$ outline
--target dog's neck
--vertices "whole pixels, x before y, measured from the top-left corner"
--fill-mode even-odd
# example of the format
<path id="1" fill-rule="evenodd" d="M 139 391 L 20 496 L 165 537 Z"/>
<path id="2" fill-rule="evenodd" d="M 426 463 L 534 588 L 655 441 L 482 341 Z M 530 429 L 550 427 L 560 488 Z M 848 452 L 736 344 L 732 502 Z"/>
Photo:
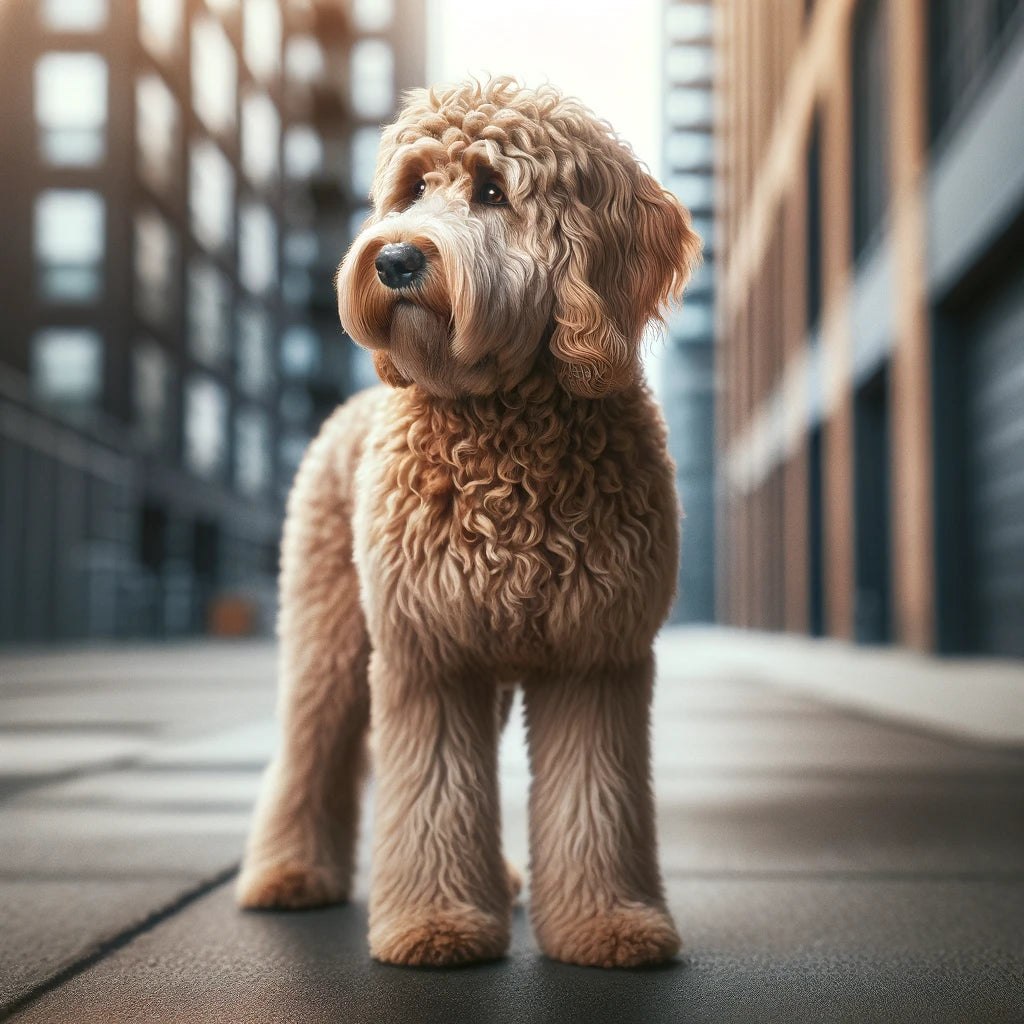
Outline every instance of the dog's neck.
<path id="1" fill-rule="evenodd" d="M 459 426 L 471 433 L 482 429 L 490 433 L 507 429 L 520 432 L 524 422 L 541 420 L 561 422 L 566 425 L 602 418 L 603 414 L 614 415 L 620 403 L 616 394 L 601 398 L 588 398 L 570 394 L 558 379 L 552 359 L 541 357 L 522 380 L 513 386 L 485 395 L 475 395 L 453 398 L 434 395 L 414 383 L 409 389 L 410 397 L 421 415 L 444 418 L 451 426 Z"/>

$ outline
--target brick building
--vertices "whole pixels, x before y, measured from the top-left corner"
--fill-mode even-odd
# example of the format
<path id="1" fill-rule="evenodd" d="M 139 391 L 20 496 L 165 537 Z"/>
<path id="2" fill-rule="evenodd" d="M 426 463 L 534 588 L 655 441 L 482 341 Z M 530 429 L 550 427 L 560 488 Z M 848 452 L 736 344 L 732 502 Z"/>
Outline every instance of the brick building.
<path id="1" fill-rule="evenodd" d="M 1017 0 L 778 0 L 716 0 L 718 171 L 716 305 L 718 403 L 718 613 L 728 622 L 941 650 L 1024 656 L 1024 171 L 1019 118 L 1024 95 L 1024 5 Z"/>

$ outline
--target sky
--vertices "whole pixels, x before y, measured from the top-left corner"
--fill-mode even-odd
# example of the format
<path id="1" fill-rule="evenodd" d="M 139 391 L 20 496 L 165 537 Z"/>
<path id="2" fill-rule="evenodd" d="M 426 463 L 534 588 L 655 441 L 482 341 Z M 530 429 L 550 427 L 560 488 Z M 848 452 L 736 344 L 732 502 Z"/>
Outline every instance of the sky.
<path id="1" fill-rule="evenodd" d="M 661 59 L 660 38 L 661 0 L 523 0 L 502 3 L 477 0 L 428 0 L 428 40 L 427 75 L 429 82 L 449 82 L 487 73 L 514 75 L 531 87 L 547 82 L 576 97 L 608 121 L 658 177 L 660 173 L 660 117 Z"/>

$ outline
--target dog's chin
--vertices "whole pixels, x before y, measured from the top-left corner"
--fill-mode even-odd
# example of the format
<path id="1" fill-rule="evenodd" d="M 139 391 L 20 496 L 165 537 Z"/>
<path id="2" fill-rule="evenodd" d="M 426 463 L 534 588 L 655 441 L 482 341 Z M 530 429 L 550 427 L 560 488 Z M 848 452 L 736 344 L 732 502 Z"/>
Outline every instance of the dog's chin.
<path id="1" fill-rule="evenodd" d="M 389 342 L 386 351 L 400 374 L 436 397 L 451 399 L 493 393 L 500 384 L 495 361 L 486 357 L 470 367 L 459 361 L 452 353 L 452 328 L 449 320 L 428 309 L 407 301 L 400 301 L 395 306 L 392 315 Z"/>

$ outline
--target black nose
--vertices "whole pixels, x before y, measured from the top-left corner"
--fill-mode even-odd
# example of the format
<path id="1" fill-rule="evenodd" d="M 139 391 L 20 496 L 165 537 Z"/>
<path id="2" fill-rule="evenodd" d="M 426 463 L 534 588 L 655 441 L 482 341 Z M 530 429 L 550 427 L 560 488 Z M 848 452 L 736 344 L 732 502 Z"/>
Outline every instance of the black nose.
<path id="1" fill-rule="evenodd" d="M 381 282 L 390 288 L 397 289 L 415 284 L 423 275 L 423 271 L 426 265 L 426 258 L 423 252 L 414 245 L 406 243 L 394 243 L 383 246 L 375 260 L 375 265 Z"/>

